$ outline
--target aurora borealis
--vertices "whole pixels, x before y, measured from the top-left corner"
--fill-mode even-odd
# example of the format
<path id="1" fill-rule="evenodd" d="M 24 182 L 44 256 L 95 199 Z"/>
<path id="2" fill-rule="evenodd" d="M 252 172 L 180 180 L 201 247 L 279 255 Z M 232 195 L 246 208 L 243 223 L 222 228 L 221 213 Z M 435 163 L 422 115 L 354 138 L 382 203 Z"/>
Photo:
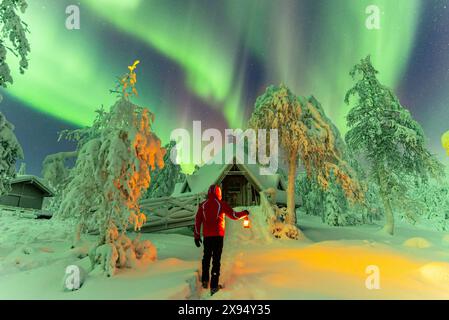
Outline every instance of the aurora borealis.
<path id="1" fill-rule="evenodd" d="M 38 174 L 44 154 L 70 149 L 70 144 L 57 142 L 57 129 L 89 125 L 94 117 L 94 110 L 102 105 L 109 106 L 115 97 L 108 92 L 114 85 L 115 77 L 125 73 L 127 65 L 139 58 L 138 85 L 140 96 L 136 102 L 149 107 L 156 116 L 154 130 L 166 143 L 171 130 L 180 127 L 191 128 L 193 120 L 202 120 L 203 127 L 236 128 L 243 126 L 252 110 L 255 99 L 267 85 L 284 83 L 299 95 L 314 95 L 322 104 L 330 118 L 345 132 L 345 115 L 349 107 L 343 104 L 344 93 L 353 85 L 348 71 L 363 57 L 370 53 L 383 83 L 395 89 L 401 100 L 423 126 L 433 152 L 448 161 L 441 143 L 441 135 L 449 129 L 449 0 L 295 0 L 224 0 L 220 1 L 192 0 L 177 1 L 173 0 L 30 0 L 30 6 L 23 19 L 29 24 L 31 49 L 29 70 L 22 76 L 12 63 L 15 83 L 5 91 L 0 109 L 16 126 L 16 133 L 23 147 L 29 171 Z M 71 4 L 79 5 L 81 12 L 81 30 L 65 29 L 65 8 Z M 365 27 L 367 5 L 377 5 L 381 10 L 381 30 L 370 30 Z M 36 132 L 40 133 L 40 139 L 35 138 Z"/>

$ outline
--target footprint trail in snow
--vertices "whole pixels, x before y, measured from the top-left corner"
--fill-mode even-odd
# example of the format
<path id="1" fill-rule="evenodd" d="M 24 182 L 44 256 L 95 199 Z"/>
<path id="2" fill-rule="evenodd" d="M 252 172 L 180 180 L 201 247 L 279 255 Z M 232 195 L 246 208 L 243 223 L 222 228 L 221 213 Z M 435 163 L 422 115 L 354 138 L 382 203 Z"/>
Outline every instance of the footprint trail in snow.
<path id="1" fill-rule="evenodd" d="M 251 207 L 249 208 L 234 208 L 235 211 L 240 211 L 245 209 L 249 209 L 250 213 L 250 218 L 251 228 L 243 228 L 243 220 L 234 221 L 226 218 L 226 232 L 221 263 L 220 283 L 224 286 L 220 291 L 213 296 L 210 295 L 210 290 L 201 289 L 200 298 L 201 299 L 233 299 L 232 291 L 237 290 L 250 290 L 242 281 L 238 281 L 238 284 L 235 283 L 240 271 L 246 269 L 242 258 L 250 248 L 250 244 L 260 244 L 269 243 L 272 239 L 269 233 L 268 225 L 266 224 L 265 219 L 261 213 L 259 207 Z M 201 288 L 201 283 L 198 278 L 198 286 Z M 254 295 L 248 291 L 249 296 Z"/>

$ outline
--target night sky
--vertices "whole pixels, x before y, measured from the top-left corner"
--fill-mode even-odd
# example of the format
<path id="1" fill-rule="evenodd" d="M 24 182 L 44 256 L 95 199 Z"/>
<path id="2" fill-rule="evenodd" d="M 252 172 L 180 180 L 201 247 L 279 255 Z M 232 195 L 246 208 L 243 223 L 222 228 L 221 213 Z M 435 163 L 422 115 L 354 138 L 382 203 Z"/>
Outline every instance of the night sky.
<path id="1" fill-rule="evenodd" d="M 125 72 L 127 66 L 138 58 L 141 62 L 137 70 L 139 97 L 134 102 L 148 107 L 156 116 L 154 129 L 165 143 L 172 129 L 183 127 L 191 130 L 192 120 L 201 120 L 204 128 L 238 128 L 244 126 L 253 108 L 255 99 L 268 85 L 285 83 L 298 95 L 315 95 L 342 133 L 346 133 L 345 116 L 349 108 L 343 102 L 345 93 L 353 84 L 349 74 L 350 68 L 369 53 L 382 82 L 395 89 L 401 101 L 423 126 L 431 149 L 445 164 L 449 162 L 440 142 L 441 135 L 449 129 L 449 0 L 277 0 L 188 0 L 179 1 L 159 0 L 30 0 L 30 6 L 23 19 L 29 24 L 31 48 L 30 67 L 24 75 L 20 75 L 13 56 L 8 57 L 14 73 L 14 84 L 4 91 L 0 109 L 16 127 L 16 134 L 24 149 L 28 173 L 40 174 L 42 161 L 46 154 L 74 149 L 73 144 L 57 140 L 57 132 L 64 129 L 90 125 L 97 109 L 102 105 L 109 107 L 116 97 L 108 92 L 114 85 L 115 78 Z M 67 30 L 65 8 L 71 4 L 79 5 L 81 12 L 81 30 Z M 365 27 L 367 5 L 377 5 L 382 11 L 380 30 L 370 30 Z"/>

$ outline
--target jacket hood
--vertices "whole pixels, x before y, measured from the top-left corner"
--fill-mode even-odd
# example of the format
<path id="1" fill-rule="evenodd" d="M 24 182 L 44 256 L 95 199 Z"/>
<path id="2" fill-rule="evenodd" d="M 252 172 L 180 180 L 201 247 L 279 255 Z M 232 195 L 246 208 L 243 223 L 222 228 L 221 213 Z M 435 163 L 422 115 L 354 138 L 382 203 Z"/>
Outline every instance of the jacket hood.
<path id="1" fill-rule="evenodd" d="M 217 186 L 215 185 L 211 185 L 208 190 L 207 198 L 208 197 L 210 199 L 218 199 L 216 192 L 216 190 Z"/>

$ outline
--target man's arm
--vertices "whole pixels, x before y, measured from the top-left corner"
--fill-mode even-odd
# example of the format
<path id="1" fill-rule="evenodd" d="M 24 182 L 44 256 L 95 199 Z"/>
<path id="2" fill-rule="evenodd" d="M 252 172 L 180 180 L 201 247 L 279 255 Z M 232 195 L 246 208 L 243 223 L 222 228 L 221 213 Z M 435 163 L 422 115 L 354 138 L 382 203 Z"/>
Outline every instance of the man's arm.
<path id="1" fill-rule="evenodd" d="M 194 235 L 195 239 L 200 239 L 200 236 L 201 226 L 203 222 L 203 210 L 201 204 L 198 208 L 195 218 L 195 222 Z"/>
<path id="2" fill-rule="evenodd" d="M 246 210 L 244 210 L 240 212 L 236 212 L 224 201 L 221 202 L 222 208 L 222 212 L 224 212 L 230 219 L 235 220 L 239 220 L 249 215 L 249 212 Z"/>

